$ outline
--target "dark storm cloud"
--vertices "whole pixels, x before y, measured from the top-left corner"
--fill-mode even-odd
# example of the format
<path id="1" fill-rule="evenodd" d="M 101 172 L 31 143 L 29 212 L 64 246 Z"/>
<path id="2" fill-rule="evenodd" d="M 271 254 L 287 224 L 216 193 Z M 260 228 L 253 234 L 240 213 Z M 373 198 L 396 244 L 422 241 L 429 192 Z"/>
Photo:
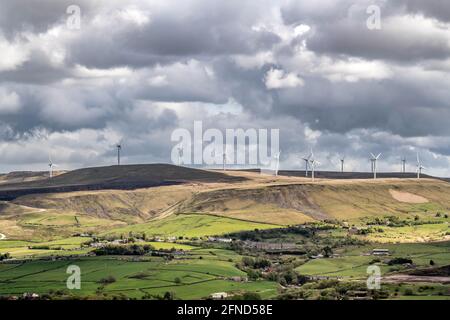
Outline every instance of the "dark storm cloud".
<path id="1" fill-rule="evenodd" d="M 343 54 L 371 59 L 389 59 L 404 63 L 411 60 L 442 59 L 450 57 L 450 49 L 448 36 L 435 34 L 428 34 L 421 31 L 413 30 L 406 28 L 399 28 L 393 23 L 379 30 L 369 30 L 365 25 L 365 20 L 359 21 L 352 21 L 347 20 L 336 22 L 335 24 L 318 27 L 314 34 L 308 41 L 309 48 L 317 52 L 328 54 Z"/>
<path id="2" fill-rule="evenodd" d="M 443 0 L 429 0 L 425 1 L 419 0 L 403 0 L 398 2 L 407 8 L 409 12 L 417 14 L 422 14 L 429 17 L 435 18 L 442 21 L 446 22 L 450 22 L 450 7 L 447 1 Z"/>
<path id="3" fill-rule="evenodd" d="M 445 85 L 436 84 L 437 87 L 424 89 L 420 87 L 420 83 L 413 84 L 404 83 L 400 80 L 386 80 L 377 82 L 369 81 L 354 83 L 343 82 L 334 84 L 322 79 L 307 79 L 305 87 L 292 90 L 287 89 L 278 94 L 276 103 L 283 112 L 290 114 L 309 123 L 314 129 L 340 133 L 345 133 L 357 128 L 377 128 L 405 136 L 438 135 L 442 134 L 450 135 L 450 130 L 447 119 L 450 114 L 449 93 L 445 99 L 436 98 L 440 89 L 443 89 Z"/>
<path id="4" fill-rule="evenodd" d="M 45 165 L 47 149 L 37 156 L 35 149 L 44 144 L 59 150 L 60 162 L 70 167 L 106 163 L 114 159 L 114 144 L 124 140 L 124 158 L 129 162 L 168 161 L 171 147 L 170 134 L 177 127 L 191 127 L 193 120 L 202 120 L 207 127 L 230 128 L 249 127 L 281 129 L 282 160 L 285 166 L 302 167 L 297 157 L 313 146 L 328 168 L 334 168 L 338 152 L 354 156 L 353 168 L 365 168 L 368 152 L 382 150 L 385 154 L 384 168 L 397 168 L 399 152 L 411 158 L 420 150 L 427 162 L 434 162 L 439 173 L 448 172 L 450 99 L 450 41 L 449 36 L 450 7 L 444 1 L 432 0 L 371 1 L 367 0 L 218 1 L 200 0 L 172 1 L 102 0 L 92 1 L 20 0 L 14 1 L 0 0 L 0 150 L 7 152 L 0 167 L 12 168 L 9 160 L 21 157 L 24 167 L 39 158 Z M 68 30 L 66 9 L 71 4 L 79 5 L 82 13 L 81 30 Z M 377 4 L 381 9 L 381 30 L 369 30 L 366 25 L 368 5 Z"/>
<path id="5" fill-rule="evenodd" d="M 279 37 L 270 32 L 252 30 L 252 26 L 264 12 L 256 3 L 244 3 L 237 1 L 216 2 L 206 1 L 187 1 L 182 4 L 178 2 L 170 1 L 174 6 L 154 9 L 150 6 L 147 13 L 148 21 L 141 24 L 125 23 L 118 18 L 116 10 L 109 12 L 105 19 L 110 19 L 116 28 L 105 34 L 104 29 L 94 26 L 88 26 L 90 32 L 70 43 L 70 61 L 92 67 L 99 67 L 103 68 L 126 65 L 139 67 L 157 64 L 166 64 L 170 62 L 196 57 L 236 54 L 251 54 L 265 49 L 269 49 L 279 41 Z"/>
<path id="6" fill-rule="evenodd" d="M 83 8 L 83 14 L 88 15 L 97 6 L 106 1 L 100 0 L 60 0 L 56 1 L 52 0 L 41 0 L 37 1 L 31 0 L 0 0 L 0 28 L 3 33 L 11 38 L 17 35 L 19 32 L 26 31 L 37 33 L 45 32 L 52 27 L 61 23 L 65 23 L 67 16 L 67 8 L 71 5 L 77 5 Z"/>

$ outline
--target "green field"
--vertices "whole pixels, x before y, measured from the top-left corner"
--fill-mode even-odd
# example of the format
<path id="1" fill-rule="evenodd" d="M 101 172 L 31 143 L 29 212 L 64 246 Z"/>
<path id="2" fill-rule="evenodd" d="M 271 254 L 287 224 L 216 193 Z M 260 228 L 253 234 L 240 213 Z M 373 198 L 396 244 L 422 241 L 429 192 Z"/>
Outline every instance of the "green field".
<path id="1" fill-rule="evenodd" d="M 36 257 L 41 257 L 55 255 L 63 256 L 72 255 L 76 255 L 88 253 L 91 249 L 89 248 L 81 248 L 83 243 L 88 242 L 92 238 L 80 237 L 70 237 L 68 238 L 44 242 L 40 242 L 9 240 L 4 240 L 0 241 L 0 254 L 9 253 L 13 258 Z"/>
<path id="2" fill-rule="evenodd" d="M 410 258 L 417 267 L 428 267 L 431 259 L 437 265 L 445 265 L 450 263 L 450 242 L 444 242 L 442 243 L 435 243 L 423 244 L 419 243 L 411 244 L 384 244 L 370 245 L 347 249 L 341 253 L 341 256 L 334 258 L 324 258 L 311 260 L 296 269 L 300 274 L 308 275 L 350 278 L 367 278 L 367 268 L 376 257 L 367 254 L 371 252 L 373 248 L 384 248 L 390 250 L 390 256 L 378 257 L 382 261 L 391 259 L 395 257 Z M 382 274 L 389 273 L 392 267 L 382 263 L 379 263 Z"/>
<path id="3" fill-rule="evenodd" d="M 240 293 L 248 291 L 257 292 L 262 296 L 268 298 L 276 295 L 278 285 L 274 282 L 264 281 L 240 282 L 232 281 L 228 277 L 239 276 L 245 276 L 245 273 L 235 267 L 234 263 L 224 258 L 233 256 L 237 258 L 233 252 L 221 253 L 225 256 L 220 255 L 220 251 L 213 254 L 206 250 L 199 250 L 195 256 L 173 260 L 169 262 L 157 257 L 146 257 L 137 261 L 121 257 L 94 257 L 75 259 L 67 261 L 35 261 L 18 264 L 0 264 L 0 295 L 20 295 L 24 292 L 32 292 L 43 294 L 53 291 L 63 290 L 72 295 L 85 297 L 92 296 L 110 298 L 114 296 L 123 295 L 130 298 L 141 298 L 147 294 L 163 296 L 165 292 L 173 292 L 176 298 L 185 299 L 195 299 L 206 298 L 210 294 L 216 292 Z M 67 290 L 66 285 L 67 274 L 66 270 L 69 265 L 76 265 L 80 267 L 81 273 L 82 286 L 80 290 Z M 105 285 L 99 282 L 106 277 L 114 277 L 115 282 Z M 199 260 L 200 255 L 205 258 Z"/>
<path id="4" fill-rule="evenodd" d="M 181 236 L 190 238 L 224 234 L 229 233 L 248 230 L 278 228 L 278 225 L 258 223 L 251 222 L 235 219 L 220 217 L 202 214 L 180 214 L 173 215 L 165 219 L 152 221 L 146 223 L 117 228 L 107 232 L 103 235 L 114 234 L 118 235 L 122 234 L 126 235 L 130 233 L 145 233 L 152 236 L 173 236 L 177 237 Z"/>

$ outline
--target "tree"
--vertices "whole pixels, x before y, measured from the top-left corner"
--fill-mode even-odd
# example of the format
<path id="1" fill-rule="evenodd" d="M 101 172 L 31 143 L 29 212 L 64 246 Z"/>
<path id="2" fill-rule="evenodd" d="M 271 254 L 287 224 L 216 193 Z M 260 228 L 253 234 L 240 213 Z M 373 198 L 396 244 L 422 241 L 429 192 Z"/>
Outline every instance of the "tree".
<path id="1" fill-rule="evenodd" d="M 174 280 L 175 284 L 179 285 L 180 283 L 181 285 L 181 279 L 178 277 L 177 276 Z"/>
<path id="2" fill-rule="evenodd" d="M 327 258 L 332 256 L 333 255 L 333 251 L 331 247 L 327 246 L 323 248 L 324 256 L 325 257 Z"/>
<path id="3" fill-rule="evenodd" d="M 175 298 L 175 294 L 172 292 L 165 292 L 164 297 L 163 295 L 163 300 L 174 300 Z"/>
<path id="4" fill-rule="evenodd" d="M 429 263 L 432 267 L 433 266 L 435 265 L 435 262 L 432 260 L 430 260 Z"/>
<path id="5" fill-rule="evenodd" d="M 259 296 L 261 295 L 255 292 L 246 292 L 242 295 L 242 299 L 245 300 L 262 300 L 261 296 Z"/>

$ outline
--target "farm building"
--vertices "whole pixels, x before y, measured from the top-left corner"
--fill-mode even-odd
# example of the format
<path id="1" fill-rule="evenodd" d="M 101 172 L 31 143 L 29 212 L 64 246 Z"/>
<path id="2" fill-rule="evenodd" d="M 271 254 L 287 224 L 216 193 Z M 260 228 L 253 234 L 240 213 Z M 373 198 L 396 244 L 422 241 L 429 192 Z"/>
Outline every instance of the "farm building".
<path id="1" fill-rule="evenodd" d="M 390 253 L 389 254 L 389 249 L 373 249 L 372 251 L 372 255 L 382 256 L 383 255 L 389 255 Z"/>
<path id="2" fill-rule="evenodd" d="M 216 292 L 218 293 L 213 293 L 209 296 L 213 299 L 220 300 L 224 299 L 228 297 L 228 294 L 225 292 Z"/>

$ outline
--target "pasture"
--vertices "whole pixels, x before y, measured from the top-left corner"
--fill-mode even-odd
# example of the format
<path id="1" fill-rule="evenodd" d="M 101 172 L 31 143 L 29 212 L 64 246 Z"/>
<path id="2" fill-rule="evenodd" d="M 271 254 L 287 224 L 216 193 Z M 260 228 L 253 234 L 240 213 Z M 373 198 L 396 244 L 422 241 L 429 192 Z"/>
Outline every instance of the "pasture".
<path id="1" fill-rule="evenodd" d="M 279 228 L 279 225 L 258 223 L 203 214 L 176 214 L 160 220 L 156 220 L 144 223 L 117 228 L 104 233 L 104 235 L 113 234 L 118 235 L 122 234 L 126 235 L 131 232 L 137 234 L 144 233 L 148 236 L 165 236 L 186 237 L 190 238 L 225 234 L 240 231 L 259 229 Z"/>
<path id="2" fill-rule="evenodd" d="M 249 282 L 239 282 L 231 280 L 230 277 L 245 276 L 245 273 L 235 267 L 234 263 L 216 254 L 212 254 L 207 251 L 199 251 L 195 256 L 169 261 L 156 257 L 129 258 L 125 257 L 88 257 L 58 261 L 36 261 L 14 264 L 0 264 L 0 295 L 20 295 L 26 292 L 34 292 L 40 294 L 63 290 L 65 295 L 83 297 L 110 298 L 116 296 L 122 296 L 130 298 L 147 298 L 158 296 L 162 296 L 167 292 L 173 292 L 176 298 L 185 299 L 196 299 L 205 298 L 214 292 L 225 291 L 231 294 L 249 291 L 260 293 L 264 297 L 269 298 L 277 294 L 277 283 L 261 280 Z M 68 276 L 66 272 L 68 265 L 78 265 L 81 270 L 81 290 L 68 290 L 65 285 Z M 115 279 L 111 282 L 106 284 L 101 281 L 106 278 Z M 205 258 L 199 260 L 199 255 Z"/>

